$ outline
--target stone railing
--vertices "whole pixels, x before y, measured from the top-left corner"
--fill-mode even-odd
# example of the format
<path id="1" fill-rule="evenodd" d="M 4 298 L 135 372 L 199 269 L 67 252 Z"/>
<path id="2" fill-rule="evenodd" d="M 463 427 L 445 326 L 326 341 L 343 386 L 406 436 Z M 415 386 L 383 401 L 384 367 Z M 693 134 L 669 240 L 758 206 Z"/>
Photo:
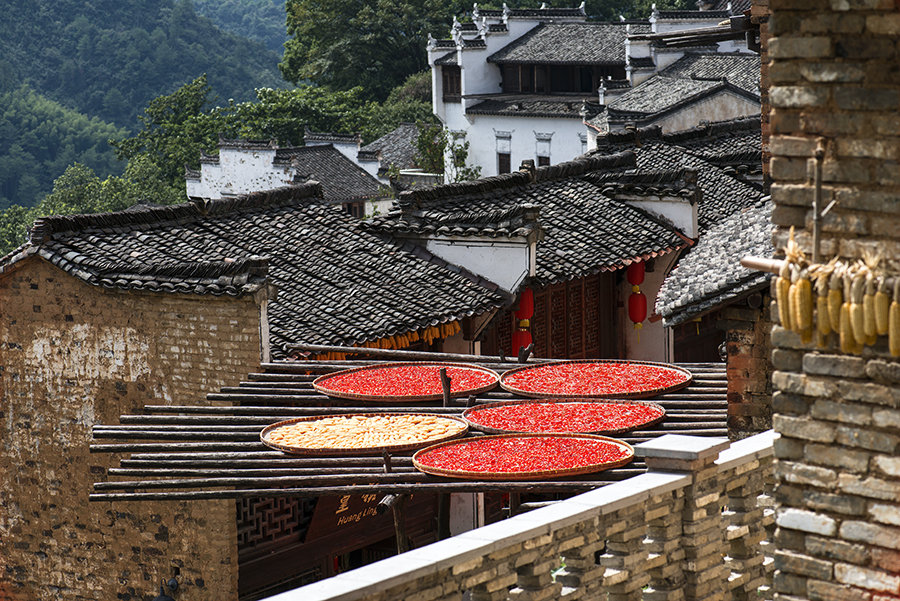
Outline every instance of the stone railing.
<path id="1" fill-rule="evenodd" d="M 637 446 L 636 454 L 645 458 L 649 469 L 646 473 L 318 582 L 271 597 L 269 601 L 365 601 L 500 600 L 542 601 L 546 599 L 630 601 L 753 600 L 770 598 L 771 562 L 766 553 L 767 529 L 774 528 L 769 492 L 773 474 L 773 431 L 769 431 L 731 444 L 727 440 L 675 435 L 668 435 Z"/>

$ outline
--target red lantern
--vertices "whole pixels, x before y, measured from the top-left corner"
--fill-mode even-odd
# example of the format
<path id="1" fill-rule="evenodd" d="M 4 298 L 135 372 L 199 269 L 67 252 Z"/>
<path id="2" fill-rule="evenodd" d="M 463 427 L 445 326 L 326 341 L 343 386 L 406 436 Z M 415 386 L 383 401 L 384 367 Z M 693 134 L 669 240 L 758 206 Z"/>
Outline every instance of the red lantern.
<path id="1" fill-rule="evenodd" d="M 635 323 L 635 327 L 639 327 L 641 323 L 647 318 L 647 301 L 645 295 L 639 291 L 635 291 L 629 296 L 628 303 L 628 309 L 629 319 Z"/>
<path id="2" fill-rule="evenodd" d="M 633 286 L 637 286 L 643 283 L 645 275 L 645 263 L 641 261 L 633 262 L 628 265 L 626 272 L 627 281 Z"/>
<path id="3" fill-rule="evenodd" d="M 519 308 L 515 313 L 515 317 L 520 320 L 529 320 L 533 317 L 534 309 L 534 300 L 533 291 L 529 288 L 523 288 L 520 293 L 519 300 Z"/>
<path id="4" fill-rule="evenodd" d="M 512 334 L 512 355 L 517 355 L 520 348 L 527 348 L 532 342 L 532 337 L 531 332 L 525 329 L 515 329 Z"/>

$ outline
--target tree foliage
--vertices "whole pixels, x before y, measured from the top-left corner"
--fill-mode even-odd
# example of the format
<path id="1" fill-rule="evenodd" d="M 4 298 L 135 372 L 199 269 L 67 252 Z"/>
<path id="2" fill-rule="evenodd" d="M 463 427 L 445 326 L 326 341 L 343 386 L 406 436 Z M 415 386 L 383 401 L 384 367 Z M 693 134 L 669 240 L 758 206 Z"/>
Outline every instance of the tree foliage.
<path id="1" fill-rule="evenodd" d="M 42 96 L 27 86 L 21 86 L 0 96 L 0 210 L 16 203 L 30 208 L 51 190 L 54 179 L 61 174 L 69 164 L 78 161 L 102 173 L 119 174 L 122 169 L 108 143 L 109 139 L 123 136 L 125 131 L 95 118 L 91 119 Z"/>
<path id="2" fill-rule="evenodd" d="M 361 86 L 369 98 L 382 100 L 407 77 L 427 68 L 426 46 L 428 33 L 437 37 L 447 35 L 453 16 L 473 8 L 469 0 L 286 0 L 288 40 L 280 67 L 285 79 L 295 83 L 306 81 L 337 91 Z"/>
<path id="3" fill-rule="evenodd" d="M 236 35 L 244 36 L 263 45 L 268 49 L 280 55 L 287 37 L 285 25 L 285 4 L 283 0 L 192 0 L 197 12 L 208 18 L 221 28 Z"/>
<path id="4" fill-rule="evenodd" d="M 254 88 L 284 85 L 277 70 L 278 55 L 259 44 L 221 30 L 210 21 L 195 12 L 190 0 L 91 0 L 7 0 L 0 24 L 0 83 L 15 86 L 25 82 L 38 92 L 68 107 L 122 126 L 132 127 L 141 107 L 160 94 L 170 92 L 183 82 L 205 72 L 217 94 L 240 101 L 252 98 Z"/>
<path id="5" fill-rule="evenodd" d="M 75 162 L 54 182 L 53 189 L 37 206 L 29 208 L 14 204 L 0 213 L 0 256 L 5 255 L 23 243 L 28 230 L 35 219 L 45 216 L 54 215 L 93 213 L 122 210 L 138 204 L 165 205 L 186 201 L 184 186 L 179 188 L 167 185 L 162 178 L 158 168 L 147 156 L 140 156 L 131 161 L 122 176 L 111 176 L 101 180 L 90 167 Z"/>

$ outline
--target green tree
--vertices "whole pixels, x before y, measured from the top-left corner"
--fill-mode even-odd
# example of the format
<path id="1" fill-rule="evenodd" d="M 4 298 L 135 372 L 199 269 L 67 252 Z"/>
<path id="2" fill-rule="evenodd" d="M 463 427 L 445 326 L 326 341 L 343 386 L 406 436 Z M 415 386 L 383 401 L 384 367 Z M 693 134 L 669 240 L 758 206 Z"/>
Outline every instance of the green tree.
<path id="1" fill-rule="evenodd" d="M 307 81 L 336 90 L 361 86 L 370 98 L 382 100 L 408 76 L 427 69 L 426 48 L 428 33 L 437 37 L 447 35 L 453 16 L 471 9 L 471 2 L 460 0 L 331 0 L 287 0 L 287 30 L 290 37 L 286 43 L 284 56 L 279 66 L 286 80 L 296 83 Z"/>
<path id="2" fill-rule="evenodd" d="M 416 141 L 416 161 L 418 166 L 427 172 L 444 174 L 446 182 L 457 182 L 478 179 L 481 174 L 481 167 L 468 165 L 469 141 L 461 142 L 450 135 L 448 131 L 438 123 L 418 123 L 419 135 Z"/>

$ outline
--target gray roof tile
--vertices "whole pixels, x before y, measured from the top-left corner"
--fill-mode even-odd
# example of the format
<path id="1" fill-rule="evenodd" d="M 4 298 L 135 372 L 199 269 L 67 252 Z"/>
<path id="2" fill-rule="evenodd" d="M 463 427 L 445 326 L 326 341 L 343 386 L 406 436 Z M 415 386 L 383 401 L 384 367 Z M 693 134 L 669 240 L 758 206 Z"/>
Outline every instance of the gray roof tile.
<path id="1" fill-rule="evenodd" d="M 538 245 L 535 281 L 539 286 L 586 276 L 600 271 L 617 269 L 637 257 L 649 258 L 667 253 L 686 246 L 686 242 L 675 229 L 639 209 L 605 195 L 602 189 L 608 182 L 591 183 L 588 176 L 592 173 L 623 170 L 634 166 L 634 157 L 630 152 L 606 157 L 580 158 L 570 162 L 536 169 L 533 182 L 527 173 L 519 172 L 403 194 L 391 212 L 364 225 L 368 229 L 400 235 L 423 235 L 444 234 L 501 237 L 526 236 L 541 230 L 544 238 Z M 677 195 L 685 184 L 675 173 L 654 178 L 656 195 L 663 189 Z"/>
<path id="2" fill-rule="evenodd" d="M 489 57 L 487 61 L 498 63 L 549 64 L 578 64 L 587 65 L 614 64 L 625 65 L 624 44 L 628 24 L 619 22 L 609 23 L 583 22 L 585 23 L 542 23 Z M 643 23 L 639 24 L 633 23 L 629 25 L 631 33 L 649 33 L 649 24 Z"/>
<path id="3" fill-rule="evenodd" d="M 660 72 L 660 76 L 706 80 L 719 80 L 726 79 L 731 83 L 759 97 L 760 91 L 761 67 L 759 54 L 737 53 L 687 53 L 686 55 Z"/>
<path id="4" fill-rule="evenodd" d="M 258 193 L 243 197 L 130 212 L 43 218 L 32 229 L 30 246 L 2 261 L 0 273 L 28 254 L 37 254 L 91 284 L 112 288 L 239 296 L 253 291 L 270 281 L 279 292 L 268 308 L 272 352 L 277 359 L 286 356 L 288 346 L 299 342 L 349 345 L 421 328 L 433 322 L 442 323 L 485 312 L 506 303 L 507 297 L 470 274 L 452 272 L 430 256 L 358 228 L 359 221 L 322 202 L 320 185 L 308 185 Z"/>
<path id="5" fill-rule="evenodd" d="M 384 168 L 394 165 L 399 168 L 403 169 L 415 167 L 416 143 L 419 133 L 418 127 L 413 123 L 403 123 L 394 130 L 363 147 L 359 150 L 364 153 L 378 153 L 381 158 L 381 163 Z"/>
<path id="6" fill-rule="evenodd" d="M 740 265 L 740 259 L 746 256 L 771 256 L 773 249 L 771 238 L 772 229 L 771 220 L 772 202 L 767 198 L 755 205 L 739 210 L 707 230 L 695 246 L 685 254 L 664 282 L 657 297 L 656 310 L 664 319 L 664 324 L 668 326 L 676 325 L 728 303 L 736 298 L 766 286 L 771 275 L 748 269 Z"/>
<path id="7" fill-rule="evenodd" d="M 703 232 L 737 210 L 756 205 L 763 194 L 759 189 L 735 177 L 727 170 L 707 158 L 711 148 L 721 153 L 734 148 L 737 152 L 736 157 L 752 165 L 761 164 L 760 122 L 758 118 L 746 118 L 728 121 L 704 124 L 693 129 L 664 135 L 659 127 L 642 128 L 634 132 L 618 132 L 598 137 L 596 154 L 604 155 L 630 150 L 637 156 L 637 171 L 658 171 L 685 168 L 698 171 L 698 184 L 704 194 L 698 212 L 699 231 Z M 756 152 L 750 152 L 755 147 Z"/>

